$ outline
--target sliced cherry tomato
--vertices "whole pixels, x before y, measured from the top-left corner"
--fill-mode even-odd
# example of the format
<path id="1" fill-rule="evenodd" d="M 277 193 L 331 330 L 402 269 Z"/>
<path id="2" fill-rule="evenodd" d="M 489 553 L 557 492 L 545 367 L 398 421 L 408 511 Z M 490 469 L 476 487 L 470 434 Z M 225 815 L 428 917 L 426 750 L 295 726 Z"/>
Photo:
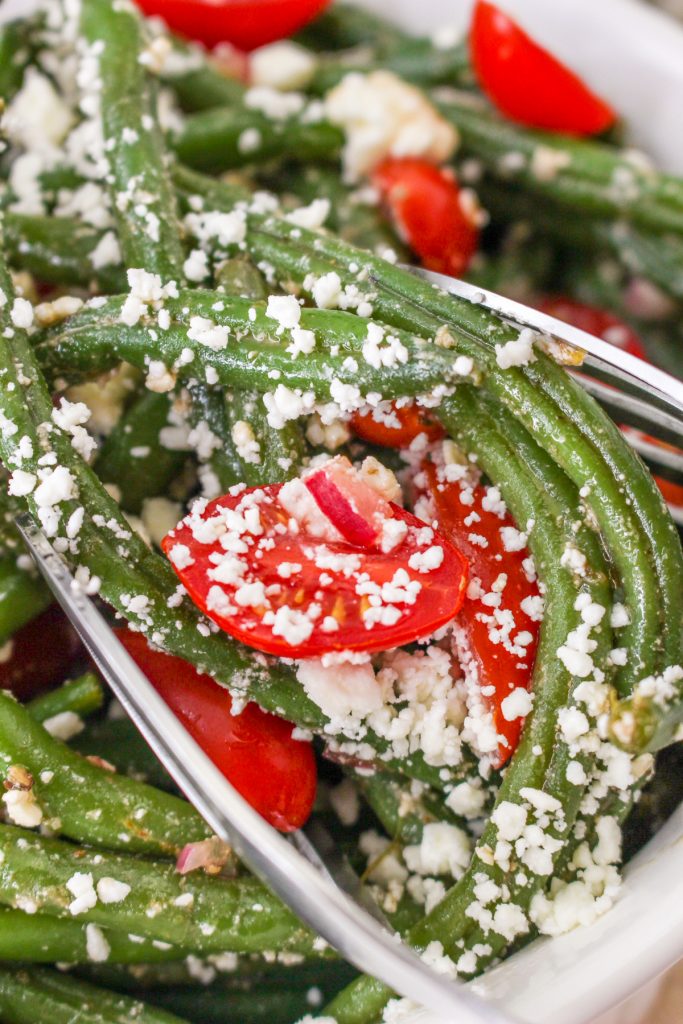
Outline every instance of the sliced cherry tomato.
<path id="1" fill-rule="evenodd" d="M 52 605 L 17 631 L 11 639 L 10 656 L 0 663 L 0 689 L 10 689 L 20 700 L 28 700 L 40 693 L 61 683 L 67 678 L 77 657 L 83 651 L 79 638 L 58 605 Z"/>
<path id="2" fill-rule="evenodd" d="M 305 475 L 304 482 L 322 513 L 326 516 L 347 542 L 363 547 L 370 547 L 381 541 L 384 522 L 394 517 L 391 506 L 376 490 L 361 479 L 348 459 L 338 456 Z"/>
<path id="3" fill-rule="evenodd" d="M 289 36 L 314 18 L 326 7 L 329 0 L 135 0 L 146 16 L 160 16 L 174 32 L 212 47 L 227 41 L 243 50 L 250 50 Z"/>
<path id="4" fill-rule="evenodd" d="M 467 201 L 471 193 L 460 190 L 452 173 L 418 158 L 389 158 L 373 171 L 372 183 L 378 190 L 399 232 L 428 269 L 454 276 L 461 275 L 466 269 L 477 248 L 479 236 L 475 206 Z"/>
<path id="5" fill-rule="evenodd" d="M 365 547 L 347 543 L 320 509 L 301 479 L 284 484 L 239 490 L 210 502 L 202 512 L 192 512 L 161 543 L 193 601 L 223 629 L 249 646 L 280 657 L 311 658 L 337 650 L 386 650 L 427 636 L 451 620 L 463 602 L 468 563 L 451 544 L 410 513 L 390 502 L 392 517 L 383 530 L 382 545 Z"/>
<path id="6" fill-rule="evenodd" d="M 509 118 L 528 126 L 586 136 L 602 133 L 614 124 L 616 117 L 614 110 L 587 87 L 578 76 L 539 45 L 505 13 L 486 0 L 476 0 L 469 37 L 471 60 L 481 88 L 496 107 Z"/>
<path id="7" fill-rule="evenodd" d="M 121 627 L 115 631 L 120 641 L 162 697 L 216 766 L 238 791 L 268 822 L 281 831 L 288 832 L 301 827 L 310 815 L 315 797 L 317 772 L 312 745 L 308 742 L 292 739 L 292 724 L 263 711 L 255 703 L 248 703 L 239 714 L 232 714 L 232 700 L 227 690 L 180 658 L 152 650 L 143 635 Z"/>
<path id="8" fill-rule="evenodd" d="M 562 296 L 544 297 L 537 305 L 540 310 L 614 345 L 642 359 L 647 358 L 637 333 L 620 318 L 602 309 Z"/>
<path id="9" fill-rule="evenodd" d="M 425 434 L 429 442 L 438 440 L 446 436 L 443 428 L 437 420 L 431 418 L 427 411 L 414 404 L 399 407 L 393 405 L 390 417 L 377 421 L 372 412 L 362 414 L 357 411 L 351 416 L 350 425 L 355 435 L 369 443 L 379 446 L 399 449 L 408 447 L 420 434 Z"/>
<path id="10" fill-rule="evenodd" d="M 512 717 L 516 705 L 513 697 L 512 708 L 503 702 L 516 690 L 529 690 L 540 628 L 540 607 L 539 592 L 535 579 L 530 579 L 523 563 L 530 556 L 511 517 L 497 509 L 499 501 L 488 487 L 461 487 L 459 483 L 441 483 L 433 463 L 425 463 L 425 470 L 439 525 L 468 559 L 470 567 L 470 583 L 465 601 L 458 617 L 462 630 L 456 633 L 458 652 L 463 660 L 474 658 L 475 671 L 499 737 L 497 768 L 502 766 L 516 749 L 523 725 L 523 716 Z"/>

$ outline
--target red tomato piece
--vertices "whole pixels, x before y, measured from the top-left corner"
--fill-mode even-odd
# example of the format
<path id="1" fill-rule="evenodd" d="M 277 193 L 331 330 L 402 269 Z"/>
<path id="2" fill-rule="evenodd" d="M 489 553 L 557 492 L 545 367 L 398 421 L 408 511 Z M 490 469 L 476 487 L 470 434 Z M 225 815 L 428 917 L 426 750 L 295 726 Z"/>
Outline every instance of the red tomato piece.
<path id="1" fill-rule="evenodd" d="M 354 412 L 349 422 L 354 434 L 367 442 L 381 447 L 406 448 L 421 434 L 425 434 L 430 442 L 438 440 L 446 435 L 439 421 L 431 418 L 427 411 L 413 403 L 399 407 L 394 404 L 389 422 L 378 422 L 371 413 Z"/>
<path id="2" fill-rule="evenodd" d="M 135 0 L 145 15 L 161 17 L 174 32 L 212 47 L 227 41 L 243 50 L 250 50 L 291 35 L 314 18 L 326 7 L 329 0 Z"/>
<path id="3" fill-rule="evenodd" d="M 613 109 L 586 86 L 577 75 L 535 42 L 515 21 L 487 0 L 477 0 L 472 19 L 469 38 L 471 60 L 480 86 L 494 105 L 506 116 L 524 125 L 582 136 L 596 135 L 605 131 L 615 123 L 616 115 Z"/>
<path id="4" fill-rule="evenodd" d="M 540 628 L 540 608 L 539 593 L 535 580 L 529 578 L 523 563 L 529 554 L 509 514 L 501 515 L 490 489 L 482 486 L 461 489 L 459 483 L 440 483 L 433 463 L 426 463 L 425 470 L 439 525 L 468 560 L 470 567 L 470 586 L 457 620 L 463 628 L 457 636 L 458 653 L 463 661 L 473 657 L 475 670 L 493 717 L 493 722 L 500 738 L 497 767 L 501 767 L 516 749 L 523 725 L 523 716 L 508 719 L 503 702 L 515 689 L 529 690 Z"/>
<path id="5" fill-rule="evenodd" d="M 25 701 L 63 682 L 69 674 L 76 659 L 83 651 L 79 638 L 61 609 L 56 605 L 51 605 L 34 619 L 24 625 L 11 637 L 12 649 L 8 659 L 0 663 L 0 688 L 11 690 L 20 700 Z"/>
<path id="6" fill-rule="evenodd" d="M 538 304 L 538 308 L 545 313 L 585 331 L 624 350 L 642 359 L 647 358 L 637 333 L 621 319 L 609 312 L 564 296 L 544 297 Z"/>
<path id="7" fill-rule="evenodd" d="M 420 158 L 389 158 L 373 171 L 372 183 L 378 190 L 398 231 L 418 256 L 426 268 L 453 276 L 460 276 L 466 269 L 477 248 L 479 236 L 476 205 L 468 200 L 473 193 L 460 190 L 451 172 L 437 167 Z"/>
<path id="8" fill-rule="evenodd" d="M 683 485 L 674 482 L 661 477 L 656 476 L 655 480 L 666 502 L 671 505 L 683 510 Z"/>
<path id="9" fill-rule="evenodd" d="M 308 742 L 292 739 L 292 724 L 263 711 L 255 703 L 248 703 L 238 715 L 231 714 L 232 702 L 229 692 L 181 658 L 152 650 L 143 635 L 121 627 L 114 631 L 128 652 L 172 710 L 216 766 L 238 791 L 271 825 L 284 832 L 292 831 L 302 826 L 310 815 L 316 792 L 317 770 L 312 745 Z"/>
<path id="10" fill-rule="evenodd" d="M 192 600 L 223 629 L 250 647 L 281 657 L 313 658 L 335 650 L 387 650 L 430 635 L 453 618 L 463 602 L 468 564 L 448 540 L 425 527 L 423 521 L 391 503 L 392 518 L 383 532 L 384 547 L 362 548 L 344 541 L 317 505 L 301 480 L 234 491 L 209 503 L 203 511 L 190 513 L 161 543 Z"/>
<path id="11" fill-rule="evenodd" d="M 359 477 L 349 460 L 342 456 L 337 456 L 303 477 L 304 482 L 320 509 L 347 542 L 363 547 L 370 547 L 380 540 L 384 521 L 394 516 L 389 503 Z"/>

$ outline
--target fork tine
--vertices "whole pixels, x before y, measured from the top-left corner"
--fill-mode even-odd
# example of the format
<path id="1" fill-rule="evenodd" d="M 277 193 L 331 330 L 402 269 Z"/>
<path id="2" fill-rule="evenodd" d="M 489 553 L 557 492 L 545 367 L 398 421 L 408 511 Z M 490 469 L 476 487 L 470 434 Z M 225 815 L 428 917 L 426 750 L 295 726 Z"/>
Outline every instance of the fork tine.
<path id="1" fill-rule="evenodd" d="M 644 430 L 651 436 L 683 449 L 683 420 L 655 406 L 641 397 L 619 391 L 615 388 L 576 370 L 573 374 L 581 383 L 600 403 L 618 423 Z"/>
<path id="2" fill-rule="evenodd" d="M 585 353 L 583 365 L 596 371 L 602 379 L 616 388 L 621 387 L 640 398 L 647 408 L 649 418 L 653 409 L 658 407 L 670 414 L 679 425 L 683 428 L 683 382 L 654 366 L 582 330 L 523 304 L 461 280 L 418 268 L 402 265 L 406 269 L 451 294 L 474 304 L 483 306 L 517 327 L 530 329 L 542 335 L 557 339 L 569 346 Z M 657 425 L 653 415 L 651 425 L 648 418 L 648 432 L 657 435 Z"/>

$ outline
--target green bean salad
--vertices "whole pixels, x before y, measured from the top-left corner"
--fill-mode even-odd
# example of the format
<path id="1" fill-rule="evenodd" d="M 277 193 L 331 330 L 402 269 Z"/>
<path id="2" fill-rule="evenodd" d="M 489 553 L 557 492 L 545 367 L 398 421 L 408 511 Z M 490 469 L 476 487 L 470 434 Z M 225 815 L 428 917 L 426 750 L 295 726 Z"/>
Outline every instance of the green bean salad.
<path id="1" fill-rule="evenodd" d="M 545 310 L 682 376 L 683 183 L 624 145 L 617 113 L 493 6 L 480 0 L 465 40 L 446 30 L 418 39 L 357 8 L 336 4 L 285 40 L 314 11 L 255 29 L 247 19 L 214 26 L 147 17 L 129 0 L 42 0 L 29 15 L 0 25 L 0 455 L 3 477 L 0 558 L 0 1021 L 35 1022 L 398 1024 L 415 1007 L 349 966 L 248 871 L 183 798 L 93 669 L 22 548 L 14 517 L 28 510 L 163 698 L 240 793 L 278 830 L 290 833 L 313 816 L 329 830 L 393 928 L 440 973 L 469 980 L 536 938 L 589 926 L 618 901 L 622 864 L 654 833 L 683 796 L 679 737 L 683 715 L 681 481 L 654 478 L 631 446 L 633 430 L 614 423 L 572 374 L 582 356 L 435 287 L 406 263 L 461 277 Z M 140 1 L 146 14 L 165 13 L 164 2 Z M 553 84 L 557 101 L 548 109 L 543 84 Z"/>

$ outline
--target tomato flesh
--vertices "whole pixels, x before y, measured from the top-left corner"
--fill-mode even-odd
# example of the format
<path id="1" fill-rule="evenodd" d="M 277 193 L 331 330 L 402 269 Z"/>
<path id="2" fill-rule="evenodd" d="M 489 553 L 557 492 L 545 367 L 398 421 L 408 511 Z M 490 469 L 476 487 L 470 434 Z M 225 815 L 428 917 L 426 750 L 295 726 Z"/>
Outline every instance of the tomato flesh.
<path id="1" fill-rule="evenodd" d="M 320 512 L 301 480 L 259 488 L 237 489 L 187 516 L 161 543 L 192 600 L 224 630 L 250 647 L 281 657 L 314 658 L 338 650 L 377 651 L 399 646 L 430 635 L 453 618 L 463 602 L 468 563 L 447 539 L 436 534 L 419 519 L 391 502 L 392 530 L 400 539 L 387 554 L 378 547 L 366 548 L 335 539 L 336 529 Z M 307 500 L 314 506 L 312 517 Z M 334 534 L 324 529 L 326 523 Z"/>
<path id="2" fill-rule="evenodd" d="M 23 702 L 63 682 L 69 674 L 76 659 L 83 650 L 77 634 L 58 605 L 52 605 L 15 632 L 11 639 L 11 650 L 7 660 L 0 662 L 0 688 L 9 690 Z"/>
<path id="3" fill-rule="evenodd" d="M 420 158 L 390 158 L 379 165 L 372 174 L 372 182 L 379 192 L 399 232 L 418 256 L 426 268 L 453 276 L 459 276 L 465 271 L 477 249 L 479 234 L 476 218 L 476 207 L 470 209 L 452 174 Z"/>
<path id="4" fill-rule="evenodd" d="M 161 17 L 174 32 L 212 47 L 227 41 L 243 50 L 250 50 L 289 36 L 314 18 L 326 7 L 329 0 L 135 0 L 145 15 Z"/>
<path id="5" fill-rule="evenodd" d="M 320 468 L 306 474 L 303 479 L 321 511 L 332 523 L 346 541 L 361 547 L 370 547 L 380 539 L 383 522 L 393 517 L 391 506 L 371 487 L 360 479 L 349 460 L 344 457 L 337 456 L 327 462 Z"/>
<path id="6" fill-rule="evenodd" d="M 232 700 L 227 690 L 180 658 L 152 650 L 143 635 L 121 627 L 115 631 L 122 644 L 175 714 L 216 766 L 248 802 L 272 825 L 284 833 L 303 826 L 311 812 L 316 792 L 317 769 L 312 745 L 308 742 L 292 739 L 292 724 L 265 712 L 253 703 L 248 703 L 239 714 L 232 714 Z"/>
<path id="7" fill-rule="evenodd" d="M 616 122 L 616 115 L 613 109 L 586 86 L 577 75 L 535 42 L 514 20 L 487 0 L 477 0 L 472 19 L 469 38 L 471 60 L 480 86 L 494 105 L 506 116 L 524 125 L 582 136 L 602 134 Z"/>
<path id="8" fill-rule="evenodd" d="M 516 689 L 528 690 L 530 686 L 540 626 L 540 603 L 526 600 L 539 597 L 538 585 L 527 573 L 523 562 L 530 556 L 508 513 L 500 514 L 492 489 L 481 486 L 461 488 L 460 483 L 440 483 L 435 465 L 427 462 L 424 467 L 439 526 L 466 557 L 470 566 L 470 583 L 465 601 L 457 618 L 462 628 L 458 637 L 474 660 L 479 683 L 491 713 L 499 738 L 497 767 L 502 767 L 517 747 L 523 724 L 523 717 L 507 718 L 503 702 Z"/>
<path id="9" fill-rule="evenodd" d="M 355 435 L 368 443 L 383 447 L 396 448 L 407 448 L 419 435 L 424 434 L 430 443 L 445 437 L 445 431 L 437 420 L 430 418 L 429 413 L 413 403 L 399 407 L 394 403 L 390 415 L 381 421 L 377 420 L 372 412 L 364 413 L 356 412 L 351 416 L 350 425 Z"/>

